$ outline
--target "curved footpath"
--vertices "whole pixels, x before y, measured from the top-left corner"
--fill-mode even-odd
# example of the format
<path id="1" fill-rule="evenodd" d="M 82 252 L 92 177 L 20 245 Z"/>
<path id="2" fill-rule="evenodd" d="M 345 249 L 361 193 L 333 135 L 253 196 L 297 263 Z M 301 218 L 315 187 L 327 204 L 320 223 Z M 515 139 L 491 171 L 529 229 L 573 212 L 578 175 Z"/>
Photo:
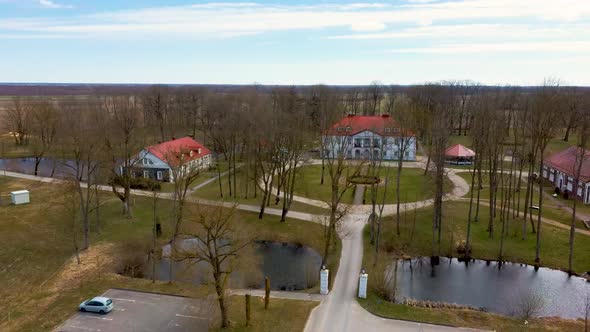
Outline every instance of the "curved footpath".
<path id="1" fill-rule="evenodd" d="M 305 332 L 326 331 L 342 332 L 351 331 L 464 331 L 473 329 L 458 328 L 383 318 L 373 315 L 360 306 L 356 300 L 356 295 L 360 271 L 362 267 L 363 245 L 363 230 L 371 210 L 370 206 L 353 205 L 350 214 L 345 216 L 339 234 L 342 240 L 342 248 L 339 269 L 330 292 L 317 308 L 313 310 L 305 328 Z M 444 200 L 453 200 L 465 195 L 470 190 L 467 182 L 452 170 L 448 168 L 447 175 L 454 184 L 454 190 L 445 196 Z M 416 202 L 401 204 L 399 208 L 401 212 L 411 209 L 425 207 L 433 204 L 433 199 Z M 396 204 L 385 205 L 384 214 L 396 214 Z"/>
<path id="2" fill-rule="evenodd" d="M 338 233 L 342 240 L 342 248 L 339 269 L 329 294 L 322 297 L 320 305 L 313 310 L 308 320 L 305 328 L 305 332 L 328 331 L 340 332 L 374 331 L 476 331 L 472 329 L 450 327 L 391 319 L 381 318 L 370 313 L 360 306 L 356 300 L 357 285 L 362 263 L 363 249 L 362 233 L 371 210 L 370 205 L 351 205 L 349 214 L 345 216 Z M 468 193 L 469 189 L 467 182 L 452 169 L 447 169 L 447 175 L 454 185 L 453 191 L 445 195 L 444 200 L 456 200 Z M 256 212 L 260 211 L 258 206 L 191 198 L 191 201 L 203 204 L 232 207 L 242 210 Z M 11 172 L 0 173 L 6 176 L 50 183 L 58 183 L 63 181 L 58 179 L 35 176 Z M 287 214 L 291 218 L 321 223 L 327 217 L 303 212 L 291 211 Z M 402 212 L 416 208 L 426 207 L 433 204 L 433 199 L 423 201 L 400 204 L 400 211 Z M 296 201 L 318 206 L 325 207 L 327 203 L 302 197 L 296 197 Z M 396 214 L 396 204 L 387 204 L 384 209 L 384 215 Z M 149 196 L 153 195 L 150 191 L 132 190 L 132 195 Z M 264 212 L 273 215 L 280 215 L 282 210 L 267 208 Z M 304 299 L 319 300 L 318 296 L 295 296 L 296 299 Z M 403 163 L 410 167 L 423 167 L 423 163 Z M 172 193 L 162 193 L 159 198 L 172 199 Z M 111 186 L 99 186 L 100 190 L 111 191 Z M 288 294 L 279 294 L 284 298 L 294 298 Z"/>

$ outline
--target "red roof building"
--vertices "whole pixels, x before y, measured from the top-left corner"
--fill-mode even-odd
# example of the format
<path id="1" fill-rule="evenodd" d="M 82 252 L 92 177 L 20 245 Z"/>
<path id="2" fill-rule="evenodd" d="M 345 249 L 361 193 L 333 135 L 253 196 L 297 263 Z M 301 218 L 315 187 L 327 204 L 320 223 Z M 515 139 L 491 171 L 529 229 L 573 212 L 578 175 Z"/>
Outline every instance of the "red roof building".
<path id="1" fill-rule="evenodd" d="M 147 147 L 138 153 L 136 157 L 131 164 L 130 171 L 133 176 L 140 177 L 149 178 L 160 181 L 168 181 L 172 182 L 174 179 L 174 170 L 191 171 L 209 166 L 211 162 L 211 151 L 199 142 L 190 137 L 182 137 L 184 138 L 175 139 Z M 119 172 L 123 172 L 122 166 Z"/>
<path id="2" fill-rule="evenodd" d="M 550 181 L 554 186 L 562 191 L 566 190 L 572 193 L 574 192 L 575 173 L 577 164 L 580 160 L 583 160 L 581 172 L 576 192 L 577 197 L 586 203 L 590 203 L 590 150 L 584 150 L 584 156 L 582 159 L 578 147 L 571 147 L 554 154 L 544 160 L 543 177 Z"/>
<path id="3" fill-rule="evenodd" d="M 180 159 L 182 158 L 184 164 L 211 154 L 210 150 L 203 146 L 203 145 L 192 138 L 187 136 L 182 138 L 172 140 L 148 147 L 145 149 L 149 152 L 172 167 L 177 167 L 180 163 Z"/>
<path id="4" fill-rule="evenodd" d="M 331 126 L 325 133 L 323 138 L 325 150 L 321 154 L 327 157 L 332 157 L 342 154 L 348 159 L 370 159 L 379 158 L 385 160 L 399 160 L 401 157 L 403 160 L 414 161 L 416 158 L 416 142 L 415 135 L 412 131 L 403 129 L 393 118 L 388 115 L 366 116 L 348 115 Z"/>
<path id="5" fill-rule="evenodd" d="M 366 116 L 360 116 L 351 114 L 337 122 L 327 131 L 326 135 L 337 136 L 353 136 L 359 133 L 367 130 L 382 136 L 395 137 L 399 137 L 403 134 L 410 136 L 415 136 L 415 134 L 408 130 L 402 132 L 401 128 L 395 120 L 388 115 Z"/>

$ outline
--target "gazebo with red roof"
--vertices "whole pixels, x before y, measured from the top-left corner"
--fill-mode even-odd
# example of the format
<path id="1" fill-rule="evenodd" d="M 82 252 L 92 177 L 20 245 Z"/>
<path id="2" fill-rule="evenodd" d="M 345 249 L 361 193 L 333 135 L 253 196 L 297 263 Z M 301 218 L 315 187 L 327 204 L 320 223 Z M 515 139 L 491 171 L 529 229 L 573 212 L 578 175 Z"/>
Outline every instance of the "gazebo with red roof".
<path id="1" fill-rule="evenodd" d="M 446 161 L 452 164 L 465 165 L 471 165 L 476 154 L 474 151 L 460 144 L 457 144 L 450 147 L 445 150 L 445 155 Z"/>

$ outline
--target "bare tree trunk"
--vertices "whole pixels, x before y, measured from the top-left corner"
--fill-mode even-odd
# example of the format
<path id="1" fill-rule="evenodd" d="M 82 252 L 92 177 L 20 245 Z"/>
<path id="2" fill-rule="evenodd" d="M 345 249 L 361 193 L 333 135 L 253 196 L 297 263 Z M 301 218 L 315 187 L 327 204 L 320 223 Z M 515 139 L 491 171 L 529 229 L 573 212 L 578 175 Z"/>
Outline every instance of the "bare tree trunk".
<path id="1" fill-rule="evenodd" d="M 474 194 L 475 176 L 477 167 L 478 159 L 476 155 L 476 159 L 474 162 L 473 173 L 472 171 L 471 178 L 470 198 L 469 207 L 467 224 L 466 247 L 466 251 L 465 256 L 468 257 L 470 256 L 471 240 L 471 219 L 473 207 Z"/>
<path id="2" fill-rule="evenodd" d="M 540 239 L 542 214 L 543 194 L 543 178 L 542 180 L 543 163 L 544 147 L 540 151 L 541 159 L 539 169 L 539 208 L 538 212 L 537 225 L 535 257 L 535 262 L 537 265 L 540 261 Z"/>

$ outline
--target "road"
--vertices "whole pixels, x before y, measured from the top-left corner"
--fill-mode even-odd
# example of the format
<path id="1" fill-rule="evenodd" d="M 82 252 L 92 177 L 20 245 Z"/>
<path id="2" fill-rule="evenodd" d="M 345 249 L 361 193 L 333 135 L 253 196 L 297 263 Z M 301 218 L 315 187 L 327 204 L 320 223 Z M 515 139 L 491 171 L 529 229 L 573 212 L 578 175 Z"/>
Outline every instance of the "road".
<path id="1" fill-rule="evenodd" d="M 330 292 L 317 308 L 313 309 L 304 331 L 309 332 L 323 331 L 327 332 L 386 331 L 476 331 L 476 330 L 443 326 L 383 318 L 373 315 L 360 306 L 356 300 L 356 296 L 359 275 L 362 267 L 363 247 L 362 233 L 370 212 L 367 207 L 353 205 L 351 213 L 345 216 L 342 225 L 339 230 L 339 235 L 342 240 L 342 248 L 339 269 Z M 446 174 L 454 184 L 454 190 L 444 198 L 451 201 L 467 194 L 469 187 L 464 179 L 456 175 L 454 171 L 449 169 Z M 404 211 L 418 207 L 424 207 L 432 204 L 432 199 L 418 202 L 401 204 L 400 211 Z M 390 204 L 387 209 L 387 213 L 394 213 L 395 204 Z"/>
<path id="2" fill-rule="evenodd" d="M 361 307 L 356 300 L 356 295 L 358 278 L 361 268 L 363 253 L 362 233 L 370 212 L 370 207 L 361 205 L 352 205 L 349 214 L 344 217 L 342 225 L 339 230 L 339 235 L 342 240 L 342 248 L 339 269 L 330 292 L 312 312 L 304 330 L 311 332 L 320 331 L 325 332 L 368 331 L 462 331 L 470 329 L 457 328 L 382 318 L 373 315 Z M 453 200 L 465 195 L 469 190 L 468 183 L 449 168 L 446 173 L 454 185 L 453 191 L 445 196 L 444 200 Z M 190 200 L 203 204 L 233 206 L 241 210 L 258 212 L 258 206 L 247 205 L 197 199 Z M 60 180 L 16 173 L 6 172 L 7 176 L 52 183 L 60 182 Z M 321 222 L 322 217 L 307 213 L 291 211 L 288 217 L 315 222 Z M 430 199 L 425 201 L 401 204 L 400 211 L 429 206 L 434 202 Z M 384 214 L 390 214 L 395 213 L 395 204 L 390 204 L 385 206 Z M 133 190 L 132 195 L 150 196 L 152 192 Z M 280 215 L 281 210 L 269 208 L 265 210 L 267 214 Z M 111 186 L 99 186 L 100 190 L 111 191 Z M 161 194 L 160 197 L 164 199 L 170 199 L 172 194 Z M 306 198 L 298 198 L 304 202 L 314 201 Z M 315 201 L 316 205 L 324 202 Z M 357 200 L 362 196 L 357 195 Z"/>

